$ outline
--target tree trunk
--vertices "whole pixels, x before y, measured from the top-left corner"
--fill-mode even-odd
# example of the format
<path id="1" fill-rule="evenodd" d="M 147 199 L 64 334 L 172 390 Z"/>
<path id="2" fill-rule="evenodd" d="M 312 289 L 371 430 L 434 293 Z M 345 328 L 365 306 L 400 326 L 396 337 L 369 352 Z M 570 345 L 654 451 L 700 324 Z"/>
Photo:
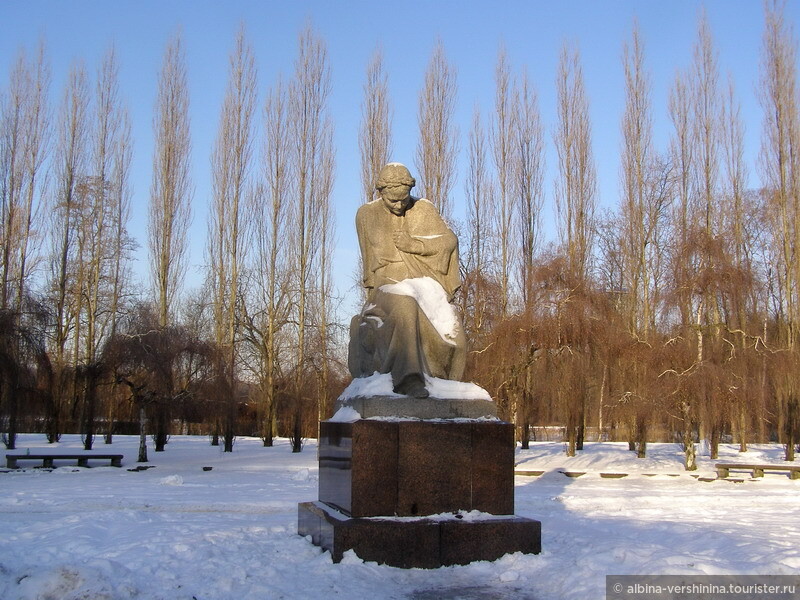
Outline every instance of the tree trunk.
<path id="1" fill-rule="evenodd" d="M 685 458 L 685 470 L 689 471 L 693 471 L 697 469 L 696 460 L 696 448 L 694 442 L 692 427 L 691 411 L 691 407 L 688 402 L 682 402 L 681 409 L 683 421 L 683 428 L 682 439 Z"/>
<path id="2" fill-rule="evenodd" d="M 140 403 L 139 412 L 139 449 L 137 462 L 148 462 L 147 449 L 147 435 L 146 431 L 147 427 L 147 416 L 144 403 Z"/>
<path id="3" fill-rule="evenodd" d="M 716 424 L 714 424 L 711 429 L 710 444 L 710 458 L 713 460 L 717 460 L 719 457 L 719 446 L 721 435 L 720 427 Z"/>
<path id="4" fill-rule="evenodd" d="M 738 416 L 739 444 L 739 452 L 742 453 L 747 452 L 747 414 L 745 406 L 743 405 L 739 407 Z"/>
<path id="5" fill-rule="evenodd" d="M 168 424 L 169 418 L 167 408 L 162 406 L 156 406 L 156 431 L 154 435 L 155 452 L 163 452 L 167 443 L 169 434 L 168 429 Z"/>
<path id="6" fill-rule="evenodd" d="M 6 449 L 11 450 L 16 449 L 16 445 L 18 422 L 18 406 L 16 376 L 12 373 L 10 378 L 2 387 L 3 396 L 4 396 L 2 404 L 6 406 L 8 417 L 8 427 L 3 437 Z"/>
<path id="7" fill-rule="evenodd" d="M 269 378 L 268 388 L 264 393 L 264 400 L 262 403 L 262 409 L 263 413 L 261 423 L 261 437 L 264 447 L 272 447 L 274 442 L 274 435 L 275 409 L 274 386 L 272 382 L 272 378 Z"/>
<path id="8" fill-rule="evenodd" d="M 294 417 L 293 428 L 290 440 L 293 453 L 299 453 L 302 449 L 302 414 L 298 401 Z"/>
<path id="9" fill-rule="evenodd" d="M 232 453 L 235 439 L 235 432 L 236 410 L 234 401 L 229 401 L 224 433 L 224 442 L 223 451 Z M 234 396 L 231 392 L 231 398 Z"/>
<path id="10" fill-rule="evenodd" d="M 643 415 L 638 415 L 636 422 L 636 438 L 637 458 L 646 458 L 646 457 L 648 426 L 647 418 Z"/>
<path id="11" fill-rule="evenodd" d="M 521 448 L 525 450 L 529 449 L 530 431 L 530 423 L 526 420 L 522 425 Z"/>
<path id="12" fill-rule="evenodd" d="M 91 369 L 86 378 L 84 393 L 85 412 L 84 419 L 84 449 L 88 451 L 92 450 L 95 434 L 96 389 L 97 387 L 97 376 Z"/>
<path id="13" fill-rule="evenodd" d="M 792 393 L 787 399 L 786 404 L 786 421 L 784 434 L 785 456 L 785 461 L 795 461 L 795 447 L 797 443 L 797 433 L 798 429 L 797 425 L 798 417 L 798 401 Z"/>
<path id="14" fill-rule="evenodd" d="M 583 450 L 585 436 L 586 404 L 585 396 L 582 397 L 578 417 L 576 436 L 576 450 L 581 451 Z"/>

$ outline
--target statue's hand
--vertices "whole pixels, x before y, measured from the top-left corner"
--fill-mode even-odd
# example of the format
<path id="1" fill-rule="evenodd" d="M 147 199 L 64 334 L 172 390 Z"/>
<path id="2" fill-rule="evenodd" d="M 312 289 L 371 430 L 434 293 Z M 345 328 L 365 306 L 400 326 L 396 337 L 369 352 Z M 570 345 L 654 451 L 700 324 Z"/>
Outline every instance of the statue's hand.
<path id="1" fill-rule="evenodd" d="M 396 248 L 403 252 L 414 254 L 421 254 L 424 250 L 423 242 L 410 236 L 406 231 L 393 231 L 393 240 Z"/>

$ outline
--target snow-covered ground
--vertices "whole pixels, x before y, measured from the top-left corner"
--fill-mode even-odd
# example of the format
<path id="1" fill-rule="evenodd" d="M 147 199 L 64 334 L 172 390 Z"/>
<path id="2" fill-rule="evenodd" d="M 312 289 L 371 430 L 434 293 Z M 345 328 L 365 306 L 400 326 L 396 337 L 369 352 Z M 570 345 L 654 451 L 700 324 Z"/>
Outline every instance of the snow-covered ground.
<path id="1" fill-rule="evenodd" d="M 165 453 L 150 452 L 151 470 L 134 471 L 138 439 L 119 435 L 111 448 L 98 444 L 95 450 L 124 453 L 123 469 L 101 466 L 80 469 L 62 461 L 52 473 L 32 468 L 0 474 L 0 599 L 183 599 L 187 600 L 304 599 L 489 599 L 588 600 L 605 598 L 605 574 L 798 574 L 800 566 L 800 482 L 775 473 L 753 481 L 744 473 L 739 482 L 709 479 L 714 477 L 713 463 L 702 455 L 694 477 L 682 470 L 680 448 L 669 444 L 651 444 L 648 458 L 639 460 L 621 444 L 591 444 L 576 458 L 565 457 L 561 443 L 539 443 L 517 453 L 518 470 L 545 471 L 541 476 L 516 476 L 516 514 L 542 520 L 543 552 L 539 555 L 508 555 L 497 561 L 431 570 L 405 570 L 363 562 L 350 553 L 341 564 L 332 564 L 329 555 L 296 534 L 297 503 L 317 498 L 316 444 L 309 442 L 301 454 L 291 454 L 287 440 L 279 440 L 274 448 L 263 448 L 259 439 L 239 438 L 233 453 L 224 454 L 203 438 L 173 436 Z M 745 455 L 725 446 L 720 458 L 752 462 L 781 462 L 781 447 L 756 445 Z M 51 448 L 41 435 L 22 435 L 17 448 Z M 58 448 L 80 448 L 79 439 L 68 435 Z M 602 478 L 601 473 L 628 473 L 625 478 Z M 564 476 L 563 471 L 586 473 L 579 477 Z"/>

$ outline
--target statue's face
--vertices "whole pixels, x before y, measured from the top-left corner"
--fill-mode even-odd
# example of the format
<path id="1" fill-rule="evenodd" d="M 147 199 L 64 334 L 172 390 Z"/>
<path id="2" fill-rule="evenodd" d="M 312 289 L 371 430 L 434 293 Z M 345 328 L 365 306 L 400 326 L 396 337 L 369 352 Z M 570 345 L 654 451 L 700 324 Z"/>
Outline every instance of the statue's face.
<path id="1" fill-rule="evenodd" d="M 410 204 L 411 198 L 410 193 L 411 187 L 404 185 L 395 185 L 397 186 L 386 187 L 381 190 L 381 196 L 385 206 L 392 213 L 398 216 L 402 216 Z"/>

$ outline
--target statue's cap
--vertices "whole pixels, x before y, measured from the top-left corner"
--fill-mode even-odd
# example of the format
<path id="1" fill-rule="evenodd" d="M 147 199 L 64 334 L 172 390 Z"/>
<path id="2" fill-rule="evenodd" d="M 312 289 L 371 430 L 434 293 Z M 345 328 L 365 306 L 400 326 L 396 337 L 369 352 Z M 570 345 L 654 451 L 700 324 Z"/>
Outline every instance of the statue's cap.
<path id="1" fill-rule="evenodd" d="M 379 174 L 376 184 L 376 189 L 380 190 L 384 188 L 400 185 L 406 185 L 412 188 L 415 186 L 416 182 L 405 165 L 397 162 L 391 162 L 382 168 Z"/>

